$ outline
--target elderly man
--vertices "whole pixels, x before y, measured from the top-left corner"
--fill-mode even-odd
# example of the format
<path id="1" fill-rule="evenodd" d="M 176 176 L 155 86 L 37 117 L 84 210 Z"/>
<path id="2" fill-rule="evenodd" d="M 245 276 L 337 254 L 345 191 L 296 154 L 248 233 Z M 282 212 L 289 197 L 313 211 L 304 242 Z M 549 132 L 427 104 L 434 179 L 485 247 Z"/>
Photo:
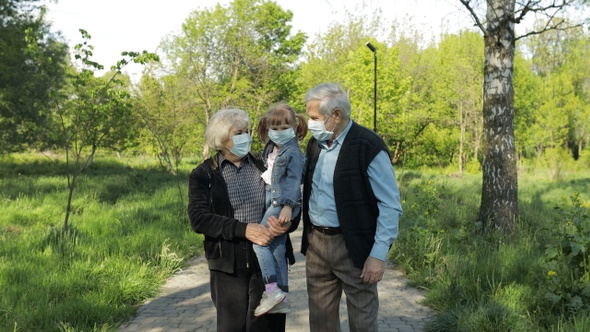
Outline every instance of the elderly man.
<path id="1" fill-rule="evenodd" d="M 302 253 L 306 255 L 306 277 L 309 302 L 310 332 L 340 331 L 339 307 L 342 291 L 346 294 L 350 331 L 377 331 L 377 315 L 379 307 L 377 284 L 383 277 L 386 257 L 392 243 L 398 235 L 398 222 L 402 211 L 399 193 L 387 146 L 381 138 L 372 131 L 353 122 L 350 118 L 351 108 L 348 96 L 337 84 L 323 83 L 313 88 L 305 94 L 306 113 L 309 118 L 308 126 L 314 137 L 309 140 L 306 152 L 306 166 L 303 184 L 303 214 L 304 228 L 302 242 Z"/>

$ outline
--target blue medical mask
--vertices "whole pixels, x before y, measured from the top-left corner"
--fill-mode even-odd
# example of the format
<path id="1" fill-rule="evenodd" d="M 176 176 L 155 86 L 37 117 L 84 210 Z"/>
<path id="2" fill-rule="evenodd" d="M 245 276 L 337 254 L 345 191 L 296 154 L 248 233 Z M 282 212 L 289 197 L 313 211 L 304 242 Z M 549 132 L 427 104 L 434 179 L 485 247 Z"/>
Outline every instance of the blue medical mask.
<path id="1" fill-rule="evenodd" d="M 327 131 L 325 124 L 328 120 L 325 121 L 311 120 L 312 119 L 308 120 L 308 127 L 311 132 L 313 137 L 318 141 L 327 141 L 333 136 L 334 132 L 332 131 Z"/>
<path id="2" fill-rule="evenodd" d="M 268 134 L 269 137 L 276 145 L 281 146 L 285 145 L 288 142 L 293 138 L 295 137 L 295 134 L 293 128 L 290 128 L 282 130 L 277 130 L 269 129 Z"/>
<path id="3" fill-rule="evenodd" d="M 242 158 L 246 156 L 250 150 L 252 139 L 249 133 L 243 133 L 245 134 L 234 135 L 232 138 L 233 143 L 234 143 L 233 147 L 229 149 L 230 152 L 238 157 Z"/>

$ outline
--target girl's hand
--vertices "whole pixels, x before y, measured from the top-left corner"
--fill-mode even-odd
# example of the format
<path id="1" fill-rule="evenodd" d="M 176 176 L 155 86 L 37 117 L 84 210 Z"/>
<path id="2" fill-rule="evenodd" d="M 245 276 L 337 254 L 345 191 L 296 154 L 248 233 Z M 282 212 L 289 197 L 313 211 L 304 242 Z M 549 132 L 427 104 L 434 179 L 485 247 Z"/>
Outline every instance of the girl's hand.
<path id="1" fill-rule="evenodd" d="M 281 210 L 278 218 L 280 223 L 283 224 L 287 222 L 291 221 L 292 213 L 292 207 L 290 206 L 284 205 Z"/>

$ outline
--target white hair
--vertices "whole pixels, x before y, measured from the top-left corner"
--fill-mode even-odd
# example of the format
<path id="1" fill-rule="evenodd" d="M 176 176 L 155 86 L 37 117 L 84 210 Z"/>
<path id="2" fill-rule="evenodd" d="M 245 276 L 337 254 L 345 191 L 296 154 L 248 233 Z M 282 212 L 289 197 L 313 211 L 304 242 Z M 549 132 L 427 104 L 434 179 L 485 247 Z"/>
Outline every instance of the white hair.
<path id="1" fill-rule="evenodd" d="M 216 112 L 210 119 L 205 132 L 205 142 L 211 149 L 220 150 L 223 148 L 223 142 L 226 142 L 229 138 L 230 131 L 234 128 L 250 128 L 251 124 L 251 120 L 248 114 L 243 110 L 235 108 L 225 108 L 227 109 L 222 109 Z"/>
<path id="2" fill-rule="evenodd" d="M 316 100 L 320 101 L 319 110 L 326 118 L 330 117 L 336 109 L 340 110 L 343 118 L 350 118 L 351 111 L 351 107 L 349 99 L 347 95 L 338 84 L 332 83 L 321 83 L 307 92 L 304 98 L 305 104 L 312 100 Z"/>

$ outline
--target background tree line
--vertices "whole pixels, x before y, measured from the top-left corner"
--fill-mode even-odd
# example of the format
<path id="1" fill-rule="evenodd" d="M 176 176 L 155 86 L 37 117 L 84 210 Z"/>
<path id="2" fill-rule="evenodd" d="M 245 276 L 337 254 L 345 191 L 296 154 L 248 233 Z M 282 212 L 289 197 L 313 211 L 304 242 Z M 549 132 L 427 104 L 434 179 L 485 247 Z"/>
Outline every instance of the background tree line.
<path id="1" fill-rule="evenodd" d="M 368 127 L 373 124 L 373 54 L 364 46 L 368 40 L 376 46 L 378 54 L 378 132 L 389 145 L 393 164 L 406 167 L 444 167 L 456 172 L 481 170 L 485 146 L 482 87 L 484 83 L 484 24 L 478 20 L 477 11 L 486 12 L 477 1 L 462 1 L 482 29 L 443 33 L 435 40 L 425 40 L 420 30 L 406 23 L 385 20 L 387 13 L 375 12 L 370 18 L 350 12 L 345 20 L 332 23 L 325 33 L 310 37 L 291 29 L 292 13 L 269 1 L 253 0 L 236 0 L 227 5 L 188 13 L 180 31 L 162 40 L 159 55 L 129 52 L 101 78 L 93 74 L 104 67 L 92 60 L 91 34 L 82 30 L 83 43 L 76 45 L 73 60 L 67 46 L 44 19 L 44 7 L 35 0 L 0 0 L 0 11 L 2 28 L 0 62 L 0 153 L 31 149 L 69 151 L 77 169 L 82 170 L 98 148 L 129 154 L 149 154 L 158 160 L 164 168 L 173 173 L 184 157 L 210 155 L 203 143 L 204 128 L 213 112 L 224 107 L 233 106 L 246 109 L 255 120 L 272 104 L 281 101 L 290 102 L 299 112 L 304 113 L 303 95 L 310 88 L 323 81 L 339 82 L 348 90 L 353 106 L 352 119 Z M 554 168 L 556 178 L 562 165 L 586 158 L 590 136 L 590 59 L 589 34 L 582 24 L 571 24 L 565 10 L 536 20 L 537 33 L 516 40 L 512 80 L 514 92 L 513 110 L 515 158 L 522 167 L 549 166 Z M 520 20 L 527 11 L 540 11 L 577 5 L 585 1 L 547 1 L 526 3 L 513 10 L 513 20 Z M 148 64 L 139 83 L 134 84 L 120 72 L 130 60 Z M 512 1 L 487 1 L 490 9 Z"/>
<path id="2" fill-rule="evenodd" d="M 378 54 L 378 132 L 391 147 L 394 165 L 403 162 L 409 167 L 429 166 L 477 169 L 481 151 L 481 130 L 483 41 L 479 32 L 466 30 L 455 33 L 443 33 L 437 41 L 426 41 L 418 29 L 402 22 L 387 23 L 379 11 L 371 19 L 350 13 L 345 21 L 332 23 L 327 32 L 311 39 L 303 33 L 291 31 L 292 13 L 271 2 L 237 0 L 228 5 L 189 13 L 179 34 L 170 36 L 161 42 L 161 62 L 149 64 L 137 85 L 124 78 L 121 87 L 130 93 L 132 120 L 122 118 L 123 126 L 113 125 L 113 135 L 107 147 L 117 152 L 149 153 L 162 159 L 171 171 L 173 162 L 203 151 L 202 133 L 211 113 L 222 107 L 233 106 L 245 108 L 255 119 L 271 104 L 280 101 L 291 102 L 303 113 L 302 96 L 311 87 L 323 81 L 335 81 L 346 87 L 353 103 L 353 120 L 372 128 L 373 112 L 373 54 L 364 46 L 368 40 L 376 45 Z M 519 159 L 541 160 L 546 154 L 561 150 L 577 161 L 590 141 L 590 51 L 588 31 L 580 27 L 565 31 L 551 31 L 530 37 L 518 44 L 515 59 L 515 134 Z M 43 19 L 44 9 L 33 0 L 1 0 L 2 30 L 0 117 L 2 152 L 60 147 L 48 133 L 60 125 L 50 120 L 65 100 L 71 99 L 71 93 L 67 93 L 68 71 L 82 70 L 69 58 L 68 47 Z"/>

